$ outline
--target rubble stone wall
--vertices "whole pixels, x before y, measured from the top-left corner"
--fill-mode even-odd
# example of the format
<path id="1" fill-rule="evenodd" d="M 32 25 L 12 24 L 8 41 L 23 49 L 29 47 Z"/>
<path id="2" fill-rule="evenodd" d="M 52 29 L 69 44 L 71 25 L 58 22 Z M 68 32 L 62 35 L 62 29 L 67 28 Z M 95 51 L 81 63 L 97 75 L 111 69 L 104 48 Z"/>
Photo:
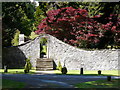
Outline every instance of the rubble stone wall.
<path id="1" fill-rule="evenodd" d="M 120 53 L 119 55 L 120 51 L 119 49 L 113 50 L 109 49 L 95 50 L 87 50 L 79 49 L 75 47 L 69 45 L 59 40 L 52 36 L 50 36 L 49 43 L 49 47 L 48 51 L 49 53 L 49 57 L 54 59 L 54 60 L 57 65 L 59 61 L 61 62 L 62 66 L 66 66 L 68 70 L 80 70 L 81 66 L 82 67 L 86 70 L 117 70 L 118 68 L 118 61 L 120 61 Z"/>

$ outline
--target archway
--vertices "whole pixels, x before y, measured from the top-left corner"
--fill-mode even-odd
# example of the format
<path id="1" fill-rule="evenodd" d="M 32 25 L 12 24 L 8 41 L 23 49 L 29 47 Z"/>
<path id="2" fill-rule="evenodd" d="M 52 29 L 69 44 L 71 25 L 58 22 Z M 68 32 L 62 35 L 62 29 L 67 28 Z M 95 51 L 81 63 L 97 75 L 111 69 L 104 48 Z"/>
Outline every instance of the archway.
<path id="1" fill-rule="evenodd" d="M 40 37 L 40 58 L 47 58 L 47 38 L 46 37 L 42 37 L 41 39 Z"/>

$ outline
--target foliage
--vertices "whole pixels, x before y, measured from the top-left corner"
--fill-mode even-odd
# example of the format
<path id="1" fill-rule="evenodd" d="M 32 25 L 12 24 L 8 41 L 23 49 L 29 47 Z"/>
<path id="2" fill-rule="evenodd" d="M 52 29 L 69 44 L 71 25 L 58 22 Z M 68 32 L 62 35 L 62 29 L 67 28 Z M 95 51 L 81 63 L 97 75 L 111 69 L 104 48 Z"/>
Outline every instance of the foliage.
<path id="1" fill-rule="evenodd" d="M 38 35 L 34 33 L 36 32 L 31 32 L 30 36 L 28 37 L 31 39 L 33 39 L 37 37 Z"/>
<path id="2" fill-rule="evenodd" d="M 55 10 L 51 10 L 47 13 L 47 17 L 44 19 L 42 21 L 39 25 L 37 30 L 36 33 L 39 34 L 45 33 L 50 34 L 65 42 L 74 46 L 80 47 L 83 48 L 105 48 L 107 44 L 108 45 L 113 45 L 111 44 L 119 45 L 119 35 L 120 37 L 119 29 L 120 19 L 118 16 L 118 14 L 112 15 L 114 14 L 109 15 L 111 16 L 104 19 L 110 22 L 107 23 L 105 24 L 100 23 L 94 20 L 101 17 L 100 15 L 95 16 L 91 18 L 88 15 L 88 14 L 87 10 L 78 8 L 79 9 L 76 9 L 72 7 L 64 7 L 66 8 L 62 8 Z M 114 20 L 116 20 L 116 24 L 115 22 L 113 23 Z M 103 45 L 100 44 L 103 43 Z"/>
<path id="3" fill-rule="evenodd" d="M 77 2 L 78 7 L 76 8 L 86 9 L 88 12 L 88 16 L 91 17 L 95 16 L 96 15 L 103 15 L 103 13 L 101 13 L 101 11 L 103 8 L 102 6 L 101 8 L 101 3 L 99 2 Z"/>
<path id="4" fill-rule="evenodd" d="M 109 20 L 104 18 L 111 16 L 110 15 L 111 13 L 114 14 L 118 14 L 120 11 L 119 6 L 120 8 L 119 3 L 115 2 L 106 2 L 108 3 L 102 2 L 94 2 L 96 3 L 90 2 L 39 2 L 39 6 L 37 7 L 35 7 L 32 3 L 28 2 L 3 2 L 2 5 L 2 25 L 3 33 L 2 31 L 3 36 L 2 41 L 3 39 L 3 44 L 2 44 L 4 47 L 9 46 L 11 46 L 11 41 L 13 38 L 16 30 L 18 29 L 21 33 L 25 34 L 25 36 L 29 36 L 33 31 L 37 30 L 37 27 L 43 18 L 48 17 L 49 17 L 47 13 L 51 11 L 49 10 L 55 9 L 52 11 L 63 8 L 72 7 L 75 9 L 80 9 L 78 8 L 85 9 L 86 9 L 89 17 L 92 17 L 96 15 L 101 15 L 101 17 L 97 18 L 92 18 L 92 19 L 104 24 L 109 23 Z M 94 42 L 92 45 L 88 45 L 84 43 L 89 43 L 84 40 L 80 40 L 82 44 L 81 43 L 80 47 L 88 47 L 88 46 L 92 48 L 94 46 L 95 48 L 97 44 L 94 45 Z M 51 26 L 48 22 L 46 23 L 50 25 L 48 25 L 53 31 L 57 29 L 57 28 L 50 27 L 55 25 L 55 21 Z M 75 41 L 76 41 L 76 36 L 70 34 L 69 37 Z M 58 33 L 62 33 L 61 37 L 64 36 L 63 32 L 60 30 Z M 69 38 L 66 42 L 71 44 L 72 45 L 71 41 L 68 40 L 70 40 Z M 115 23 L 116 23 L 117 20 L 114 20 L 113 18 L 112 22 Z M 55 18 L 59 18 L 59 15 L 55 16 L 54 14 Z M 71 21 L 66 21 L 66 23 L 69 23 Z M 118 41 L 114 44 L 118 45 Z M 34 39 L 34 35 L 33 38 L 31 36 L 30 38 Z M 59 22 L 62 23 L 62 21 Z M 51 32 L 51 31 L 52 30 L 48 31 Z M 54 33 L 56 34 L 58 32 Z M 117 38 L 119 38 L 118 35 Z M 101 39 L 104 40 L 104 39 L 105 38 Z M 61 13 L 60 15 L 62 16 Z M 60 37 L 59 39 L 61 39 Z M 75 44 L 74 46 L 76 46 Z M 104 44 L 103 46 L 105 46 Z M 69 24 L 68 25 L 69 27 Z M 66 41 L 66 38 L 65 39 Z"/>
<path id="5" fill-rule="evenodd" d="M 47 39 L 43 37 L 43 38 L 40 39 L 40 44 L 45 45 L 47 43 Z"/>
<path id="6" fill-rule="evenodd" d="M 40 6 L 36 7 L 35 6 L 35 5 L 29 2 L 3 2 L 2 5 L 2 25 L 3 33 L 2 31 L 3 36 L 2 41 L 3 39 L 3 47 L 6 47 L 11 46 L 11 42 L 14 36 L 15 32 L 18 29 L 23 35 L 24 33 L 26 37 L 29 37 L 33 39 L 33 38 L 37 36 L 36 35 L 34 36 L 33 31 L 37 30 L 36 25 L 37 27 L 39 23 L 44 17 L 45 19 L 46 11 L 47 11 L 49 7 L 49 3 L 44 2 L 40 2 Z M 31 36 L 32 34 L 33 36 Z"/>
<path id="7" fill-rule="evenodd" d="M 67 68 L 65 67 L 63 67 L 61 71 L 63 73 L 61 74 L 66 74 L 67 72 Z"/>
<path id="8" fill-rule="evenodd" d="M 11 2 L 9 3 L 5 2 L 1 5 L 3 6 L 2 10 L 3 8 L 2 15 L 3 21 L 4 25 L 3 25 L 5 29 L 13 29 L 15 28 L 21 31 L 21 33 L 24 33 L 25 35 L 29 35 L 32 30 L 33 22 L 32 24 L 33 20 L 32 19 L 34 18 L 33 15 L 34 8 L 31 9 L 32 5 L 30 3 L 20 2 L 21 3 L 15 2 Z"/>
<path id="9" fill-rule="evenodd" d="M 104 19 L 110 17 L 111 14 L 119 14 L 120 10 L 120 8 L 119 10 L 120 6 L 118 2 L 101 2 L 99 3 L 101 8 L 100 11 L 102 14 L 102 16 L 101 17 L 96 19 L 98 22 L 105 24 L 109 22 L 110 21 L 106 19 L 106 20 Z M 113 20 L 115 21 L 111 21 L 114 23 L 116 23 L 116 20 Z"/>
<path id="10" fill-rule="evenodd" d="M 60 61 L 59 60 L 58 65 L 56 69 L 58 69 L 60 72 L 62 70 L 62 66 Z"/>
<path id="11" fill-rule="evenodd" d="M 11 41 L 13 38 L 16 30 L 20 30 L 19 31 L 27 36 L 29 36 L 31 32 L 35 26 L 33 25 L 34 21 L 34 9 L 33 5 L 27 2 L 3 2 L 2 5 L 2 25 L 3 33 L 2 31 L 3 37 L 3 45 L 4 47 L 9 46 L 11 46 Z"/>
<path id="12" fill-rule="evenodd" d="M 30 61 L 31 60 L 27 58 L 26 61 L 25 68 L 24 68 L 26 73 L 29 73 L 29 71 L 32 67 L 32 65 Z"/>
<path id="13" fill-rule="evenodd" d="M 41 55 L 44 54 L 42 55 L 46 55 L 47 51 L 47 45 L 46 47 L 47 39 L 43 37 L 43 38 L 40 39 L 40 51 Z"/>
<path id="14" fill-rule="evenodd" d="M 34 21 L 35 29 L 33 30 L 38 29 L 36 28 L 41 20 L 45 18 L 44 11 L 42 11 L 42 10 L 39 5 L 37 8 L 36 6 L 36 11 L 34 13 L 35 23 Z"/>
<path id="15" fill-rule="evenodd" d="M 19 37 L 20 31 L 18 30 L 16 30 L 16 34 L 15 32 L 14 38 L 11 43 L 12 43 L 13 46 L 15 46 L 19 45 Z"/>
<path id="16" fill-rule="evenodd" d="M 42 56 L 47 54 L 47 46 L 45 45 L 41 45 L 40 50 L 41 57 L 44 57 Z"/>

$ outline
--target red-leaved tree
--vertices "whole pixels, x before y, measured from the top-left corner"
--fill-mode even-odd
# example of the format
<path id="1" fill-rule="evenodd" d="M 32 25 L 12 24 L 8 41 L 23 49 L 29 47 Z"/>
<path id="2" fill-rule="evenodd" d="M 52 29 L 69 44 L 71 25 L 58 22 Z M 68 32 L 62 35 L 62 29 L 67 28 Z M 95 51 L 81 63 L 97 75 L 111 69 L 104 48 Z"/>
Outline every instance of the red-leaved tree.
<path id="1" fill-rule="evenodd" d="M 41 22 L 38 27 L 38 30 L 34 32 L 36 32 L 36 34 L 40 34 L 45 33 L 52 35 L 65 42 L 69 44 L 77 47 L 88 48 L 103 48 L 106 46 L 104 45 L 115 44 L 119 44 L 120 42 L 120 36 L 119 38 L 120 32 L 119 28 L 120 24 L 120 19 L 115 17 L 119 17 L 116 15 L 112 15 L 109 17 L 105 19 L 108 19 L 110 23 L 104 24 L 99 23 L 93 19 L 101 17 L 98 15 L 92 18 L 89 18 L 88 16 L 88 12 L 84 9 L 75 9 L 71 7 L 67 7 L 63 8 L 55 10 L 51 10 L 47 13 L 47 17 L 41 21 Z M 113 23 L 112 19 L 116 18 L 116 23 Z M 113 39 L 113 41 L 111 40 L 107 40 L 109 39 Z M 102 42 L 104 42 L 105 43 L 101 45 Z"/>

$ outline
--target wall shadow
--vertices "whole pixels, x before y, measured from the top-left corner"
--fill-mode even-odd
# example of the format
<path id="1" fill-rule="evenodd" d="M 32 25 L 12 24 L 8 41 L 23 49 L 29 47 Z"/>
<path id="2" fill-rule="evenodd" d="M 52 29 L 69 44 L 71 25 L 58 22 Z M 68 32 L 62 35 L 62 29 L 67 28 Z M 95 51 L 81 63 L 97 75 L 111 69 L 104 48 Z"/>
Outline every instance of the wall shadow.
<path id="1" fill-rule="evenodd" d="M 6 64 L 9 69 L 16 68 L 24 68 L 26 57 L 22 51 L 16 46 L 15 47 L 3 48 L 2 49 L 2 67 L 3 69 Z"/>
<path id="2" fill-rule="evenodd" d="M 53 70 L 56 70 L 57 65 L 56 64 L 53 60 Z"/>

